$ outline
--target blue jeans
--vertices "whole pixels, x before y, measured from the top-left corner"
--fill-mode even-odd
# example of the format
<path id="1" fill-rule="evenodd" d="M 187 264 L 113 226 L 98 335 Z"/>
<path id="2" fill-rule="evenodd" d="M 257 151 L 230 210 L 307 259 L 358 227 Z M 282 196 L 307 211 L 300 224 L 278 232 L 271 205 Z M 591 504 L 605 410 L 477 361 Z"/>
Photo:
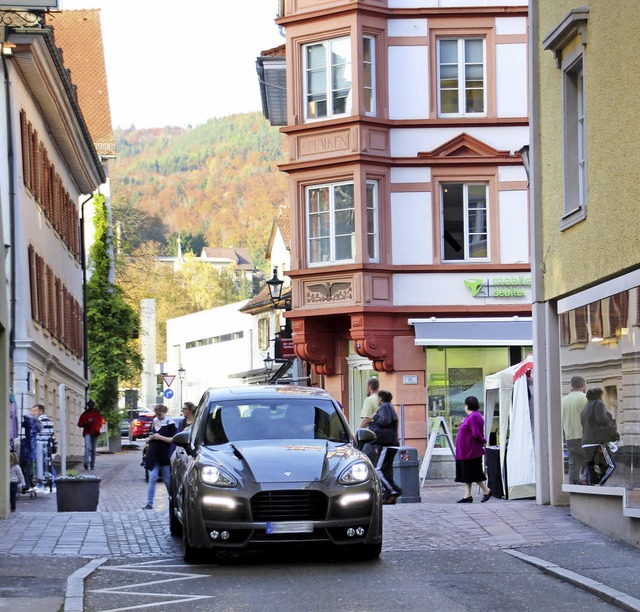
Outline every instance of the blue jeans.
<path id="1" fill-rule="evenodd" d="M 95 466 L 96 452 L 98 437 L 95 437 L 90 434 L 84 434 L 84 450 L 83 463 L 85 468 L 89 468 L 89 464 L 93 469 Z"/>
<path id="2" fill-rule="evenodd" d="M 161 466 L 157 464 L 149 471 L 149 478 L 147 498 L 147 505 L 153 506 L 157 481 L 159 473 L 162 473 L 162 478 L 169 495 L 169 490 L 171 471 L 170 466 Z"/>

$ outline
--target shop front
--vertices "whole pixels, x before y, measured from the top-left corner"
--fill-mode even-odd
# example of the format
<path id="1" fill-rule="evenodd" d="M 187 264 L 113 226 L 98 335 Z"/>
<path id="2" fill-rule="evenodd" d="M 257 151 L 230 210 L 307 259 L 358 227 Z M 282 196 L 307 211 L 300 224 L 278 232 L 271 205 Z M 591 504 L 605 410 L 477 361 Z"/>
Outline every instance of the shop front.
<path id="1" fill-rule="evenodd" d="M 413 319 L 408 322 L 415 328 L 415 345 L 424 347 L 426 360 L 427 402 L 428 433 L 435 427 L 440 427 L 434 451 L 434 456 L 443 455 L 453 462 L 453 456 L 446 440 L 444 425 L 454 438 L 461 423 L 465 416 L 464 403 L 466 396 L 477 396 L 484 414 L 484 383 L 487 376 L 520 362 L 532 351 L 532 323 L 530 317 L 483 318 L 445 318 Z M 497 415 L 492 423 L 489 443 L 496 444 L 495 434 L 499 426 Z M 448 476 L 453 469 L 453 464 L 443 475 Z"/>

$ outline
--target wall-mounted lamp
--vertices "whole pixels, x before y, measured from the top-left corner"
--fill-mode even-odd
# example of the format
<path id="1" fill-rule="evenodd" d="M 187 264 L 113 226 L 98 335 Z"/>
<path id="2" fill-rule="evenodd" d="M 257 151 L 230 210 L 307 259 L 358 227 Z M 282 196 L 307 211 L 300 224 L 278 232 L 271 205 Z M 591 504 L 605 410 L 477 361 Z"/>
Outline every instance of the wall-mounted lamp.
<path id="1" fill-rule="evenodd" d="M 284 281 L 280 280 L 277 275 L 277 268 L 273 268 L 273 276 L 270 280 L 266 281 L 267 286 L 269 291 L 270 299 L 273 303 L 277 303 L 281 298 Z"/>
<path id="2" fill-rule="evenodd" d="M 523 145 L 518 151 L 522 159 L 523 164 L 527 177 L 528 187 L 530 183 L 530 159 L 529 155 L 530 151 L 529 145 Z"/>

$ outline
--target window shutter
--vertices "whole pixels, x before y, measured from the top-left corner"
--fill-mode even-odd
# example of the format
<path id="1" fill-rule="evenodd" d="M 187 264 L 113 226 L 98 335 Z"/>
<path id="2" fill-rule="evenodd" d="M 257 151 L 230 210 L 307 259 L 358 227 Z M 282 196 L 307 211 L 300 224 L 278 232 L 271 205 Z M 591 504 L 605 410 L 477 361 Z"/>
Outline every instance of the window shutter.
<path id="1" fill-rule="evenodd" d="M 587 307 L 586 306 L 575 309 L 575 330 L 576 342 L 580 342 L 583 343 L 588 341 L 587 314 Z"/>
<path id="2" fill-rule="evenodd" d="M 589 305 L 589 318 L 590 320 L 589 325 L 591 333 L 591 338 L 602 338 L 603 336 L 602 313 L 601 302 L 597 301 Z"/>
<path id="3" fill-rule="evenodd" d="M 31 313 L 32 319 L 37 320 L 37 314 L 38 310 L 37 303 L 37 283 L 36 260 L 36 256 L 32 245 L 29 245 L 28 250 L 29 276 L 30 283 Z"/>

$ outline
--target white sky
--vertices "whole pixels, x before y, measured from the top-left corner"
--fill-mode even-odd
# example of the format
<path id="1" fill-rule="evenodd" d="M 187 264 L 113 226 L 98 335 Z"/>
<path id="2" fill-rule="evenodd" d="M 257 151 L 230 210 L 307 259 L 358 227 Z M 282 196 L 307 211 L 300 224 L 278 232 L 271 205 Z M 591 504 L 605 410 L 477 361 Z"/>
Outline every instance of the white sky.
<path id="1" fill-rule="evenodd" d="M 254 62 L 261 51 L 283 44 L 285 40 L 274 23 L 278 0 L 60 0 L 60 9 L 100 8 L 113 128 L 127 128 L 133 124 L 137 128 L 198 125 L 212 118 L 261 110 L 258 79 Z"/>

